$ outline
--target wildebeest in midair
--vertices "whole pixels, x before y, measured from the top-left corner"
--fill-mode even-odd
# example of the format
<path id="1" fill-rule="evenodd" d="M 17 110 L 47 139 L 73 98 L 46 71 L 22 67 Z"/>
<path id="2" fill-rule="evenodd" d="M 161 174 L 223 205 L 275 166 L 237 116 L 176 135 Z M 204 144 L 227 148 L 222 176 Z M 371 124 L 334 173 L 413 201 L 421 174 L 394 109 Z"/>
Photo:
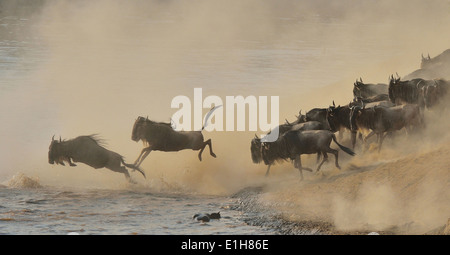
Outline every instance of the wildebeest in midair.
<path id="1" fill-rule="evenodd" d="M 333 132 L 326 130 L 315 130 L 301 131 L 291 130 L 279 137 L 279 139 L 273 142 L 266 142 L 262 143 L 262 158 L 267 166 L 268 164 L 277 160 L 290 160 L 294 161 L 294 165 L 300 172 L 301 178 L 303 181 L 303 175 L 302 170 L 306 170 L 312 172 L 312 169 L 303 167 L 301 163 L 301 154 L 310 154 L 321 153 L 323 156 L 323 160 L 318 166 L 316 171 L 319 171 L 323 163 L 327 161 L 328 157 L 327 153 L 331 153 L 335 155 L 335 166 L 340 169 L 338 162 L 338 150 L 332 149 L 330 146 L 332 140 L 345 152 L 352 156 L 356 154 L 350 149 L 338 143 Z"/>
<path id="2" fill-rule="evenodd" d="M 136 120 L 133 126 L 131 139 L 136 142 L 142 139 L 145 147 L 141 152 L 134 164 L 138 167 L 149 154 L 152 151 L 174 152 L 186 149 L 199 150 L 198 157 L 201 162 L 202 158 L 201 156 L 203 151 L 208 144 L 211 156 L 216 157 L 212 149 L 211 138 L 205 141 L 202 132 L 206 125 L 209 117 L 212 112 L 220 106 L 216 106 L 210 110 L 205 119 L 205 124 L 200 131 L 175 131 L 170 123 L 156 122 L 140 116 Z"/>
<path id="3" fill-rule="evenodd" d="M 96 169 L 102 168 L 106 168 L 116 172 L 123 173 L 128 181 L 132 182 L 130 175 L 126 167 L 139 171 L 145 178 L 145 173 L 137 166 L 125 163 L 123 157 L 119 154 L 102 147 L 98 138 L 94 135 L 87 136 L 79 136 L 73 139 L 67 140 L 55 140 L 53 135 L 49 148 L 48 159 L 50 164 L 60 164 L 64 166 L 64 160 L 71 166 L 77 166 L 72 162 L 80 162 L 90 166 Z"/>

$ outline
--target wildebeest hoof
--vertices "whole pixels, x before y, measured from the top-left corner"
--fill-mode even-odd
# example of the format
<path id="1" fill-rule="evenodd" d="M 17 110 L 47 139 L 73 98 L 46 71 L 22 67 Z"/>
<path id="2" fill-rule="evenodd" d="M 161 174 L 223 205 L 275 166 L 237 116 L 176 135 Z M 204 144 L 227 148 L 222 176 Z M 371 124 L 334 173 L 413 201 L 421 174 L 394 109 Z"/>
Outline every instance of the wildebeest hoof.
<path id="1" fill-rule="evenodd" d="M 76 164 L 72 163 L 70 163 L 70 166 L 75 167 L 73 166 L 78 166 Z"/>
<path id="2" fill-rule="evenodd" d="M 134 180 L 130 178 L 128 180 L 129 183 L 134 185 L 138 183 Z"/>
<path id="3" fill-rule="evenodd" d="M 216 158 L 216 154 L 212 153 L 211 152 L 211 157 L 212 155 L 215 159 Z"/>

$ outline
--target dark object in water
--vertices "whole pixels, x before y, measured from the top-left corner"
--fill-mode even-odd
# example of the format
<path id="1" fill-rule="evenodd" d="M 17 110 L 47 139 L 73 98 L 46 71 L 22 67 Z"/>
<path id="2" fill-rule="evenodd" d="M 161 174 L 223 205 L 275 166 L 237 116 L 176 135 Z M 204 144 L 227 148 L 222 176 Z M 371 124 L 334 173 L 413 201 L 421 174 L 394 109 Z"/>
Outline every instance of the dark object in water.
<path id="1" fill-rule="evenodd" d="M 202 214 L 195 214 L 193 217 L 193 219 L 197 219 L 198 221 L 209 222 L 211 218 L 212 219 L 221 219 L 220 212 L 217 213 L 207 214 L 200 213 Z"/>

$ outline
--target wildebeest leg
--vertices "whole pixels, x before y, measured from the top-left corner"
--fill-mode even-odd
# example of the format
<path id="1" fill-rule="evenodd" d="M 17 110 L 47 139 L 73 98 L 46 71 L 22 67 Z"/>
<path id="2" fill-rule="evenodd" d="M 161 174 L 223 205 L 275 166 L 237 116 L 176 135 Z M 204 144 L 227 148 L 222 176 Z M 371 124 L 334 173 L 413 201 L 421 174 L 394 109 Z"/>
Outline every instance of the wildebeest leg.
<path id="1" fill-rule="evenodd" d="M 127 181 L 133 184 L 135 184 L 137 183 L 133 180 L 132 180 L 130 175 L 128 171 L 125 167 L 120 167 L 123 168 L 123 172 Z"/>
<path id="2" fill-rule="evenodd" d="M 302 170 L 306 170 L 312 172 L 313 170 L 309 168 L 303 167 L 301 163 L 301 159 L 300 154 L 297 159 L 295 159 L 294 167 L 295 165 L 298 167 L 296 167 L 299 171 L 301 176 L 301 180 L 303 180 L 303 175 Z"/>
<path id="3" fill-rule="evenodd" d="M 309 171 L 312 172 L 314 171 L 310 168 L 307 168 L 302 166 L 300 154 L 296 160 L 295 160 L 297 167 L 300 171 L 303 170 Z"/>
<path id="4" fill-rule="evenodd" d="M 357 132 L 355 131 L 351 131 L 351 137 L 352 149 L 356 148 L 355 147 L 356 142 L 356 138 Z"/>
<path id="5" fill-rule="evenodd" d="M 141 153 L 138 158 L 135 162 L 134 165 L 137 167 L 141 166 L 140 165 L 143 161 L 148 155 L 152 150 L 151 145 L 150 147 L 144 148 L 141 152 Z"/>
<path id="6" fill-rule="evenodd" d="M 269 174 L 269 172 L 271 165 L 272 164 L 269 164 L 267 170 L 265 174 L 266 178 Z"/>
<path id="7" fill-rule="evenodd" d="M 68 157 L 68 162 L 70 166 L 78 166 L 72 162 L 70 157 Z"/>
<path id="8" fill-rule="evenodd" d="M 108 162 L 108 163 L 105 167 L 115 172 L 123 173 L 124 174 L 126 179 L 131 183 L 135 184 L 136 182 L 132 180 L 130 175 L 128 171 L 125 167 L 120 165 L 120 161 L 112 160 Z"/>
<path id="9" fill-rule="evenodd" d="M 387 135 L 389 133 L 387 133 L 383 135 L 383 133 L 381 133 L 379 139 L 379 143 L 378 152 L 382 151 L 381 150 L 381 147 L 384 139 Z"/>
<path id="10" fill-rule="evenodd" d="M 302 171 L 302 168 L 300 154 L 296 160 L 295 158 L 296 166 L 297 164 L 297 169 L 298 169 L 300 173 L 301 179 L 302 180 L 304 179 Z"/>
<path id="11" fill-rule="evenodd" d="M 211 139 L 209 139 L 205 142 L 207 142 L 210 150 L 210 155 L 214 157 L 215 158 L 216 158 L 216 154 L 214 152 L 213 154 L 212 148 L 212 144 Z"/>
<path id="12" fill-rule="evenodd" d="M 202 161 L 202 156 L 201 158 L 202 153 L 206 146 L 207 144 L 209 147 L 210 151 L 210 155 L 214 157 L 216 157 L 216 156 L 213 152 L 212 150 L 211 139 L 208 139 L 208 140 L 204 142 L 200 151 L 198 155 L 199 160 Z"/>
<path id="13" fill-rule="evenodd" d="M 316 171 L 317 172 L 319 171 L 324 162 L 326 162 L 328 160 L 328 156 L 326 152 L 323 152 L 323 159 L 321 163 L 319 165 Z"/>
<path id="14" fill-rule="evenodd" d="M 342 169 L 341 168 L 338 163 L 338 150 L 335 150 L 330 148 L 329 152 L 333 154 L 334 154 L 335 158 L 335 165 L 338 169 Z"/>
<path id="15" fill-rule="evenodd" d="M 373 132 L 375 131 L 371 131 L 371 133 L 370 133 L 364 138 L 364 142 L 368 141 L 366 140 L 368 139 L 377 133 Z"/>

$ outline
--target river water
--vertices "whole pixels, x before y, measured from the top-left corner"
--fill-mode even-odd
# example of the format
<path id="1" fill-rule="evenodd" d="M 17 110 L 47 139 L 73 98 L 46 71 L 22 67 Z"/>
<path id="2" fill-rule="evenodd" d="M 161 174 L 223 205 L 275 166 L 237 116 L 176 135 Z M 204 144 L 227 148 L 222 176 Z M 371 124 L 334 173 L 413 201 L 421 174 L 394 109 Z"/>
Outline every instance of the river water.
<path id="1" fill-rule="evenodd" d="M 246 187 L 267 182 L 263 177 L 266 167 L 250 163 L 249 142 L 255 132 L 212 132 L 204 135 L 212 139 L 217 159 L 212 159 L 205 150 L 202 163 L 198 161 L 196 152 L 186 151 L 175 153 L 152 152 L 143 164 L 147 178 L 131 173 L 138 184 L 128 185 L 122 175 L 104 169 L 94 170 L 82 164 L 74 168 L 48 165 L 47 153 L 51 137 L 66 139 L 97 133 L 106 140 L 109 149 L 120 152 L 129 163 L 136 158 L 143 146 L 130 141 L 132 124 L 137 116 L 145 116 L 158 121 L 168 121 L 174 110 L 170 108 L 171 99 L 178 95 L 193 97 L 193 88 L 203 88 L 204 95 L 232 96 L 241 95 L 280 96 L 280 121 L 293 118 L 300 109 L 327 106 L 334 100 L 341 105 L 349 102 L 354 79 L 360 77 L 371 82 L 386 82 L 389 75 L 398 71 L 402 75 L 418 67 L 422 50 L 437 55 L 443 48 L 446 40 L 439 40 L 430 45 L 427 40 L 418 40 L 416 34 L 427 31 L 425 35 L 434 38 L 446 29 L 444 21 L 437 25 L 408 19 L 419 16 L 414 12 L 400 12 L 405 16 L 393 15 L 403 7 L 382 2 L 378 5 L 364 1 L 344 1 L 343 6 L 323 6 L 312 1 L 248 1 L 248 5 L 239 1 L 173 1 L 127 2 L 116 1 L 25 1 L 18 3 L 7 1 L 1 6 L 0 21 L 0 234 L 276 234 L 278 230 L 246 224 L 246 217 L 251 217 L 239 208 L 239 200 L 231 195 Z M 349 89 L 342 93 L 322 93 L 318 98 L 307 93 L 336 84 L 344 84 Z M 197 213 L 211 213 L 221 211 L 222 219 L 200 224 L 191 217 Z M 375 13 L 383 13 L 384 19 L 374 19 Z M 299 177 L 288 170 L 286 178 Z M 440 7 L 432 6 L 432 11 L 439 11 Z M 392 38 L 400 33 L 402 40 Z"/>
<path id="2" fill-rule="evenodd" d="M 160 235 L 173 234 L 184 235 L 189 234 L 196 235 L 225 234 L 229 235 L 238 234 L 248 235 L 271 234 L 276 234 L 275 230 L 248 225 L 243 220 L 246 216 L 239 210 L 235 210 L 238 206 L 237 200 L 230 197 L 179 193 L 175 192 L 153 192 L 148 188 L 131 187 L 127 189 L 114 190 L 102 189 L 82 189 L 58 187 L 41 187 L 39 183 L 34 180 L 22 175 L 17 175 L 9 183 L 9 187 L 0 188 L 0 234 L 18 235 L 55 235 L 76 234 L 99 235 L 110 234 L 117 235 L 140 234 Z M 222 218 L 201 223 L 193 218 L 194 214 L 220 212 Z"/>

